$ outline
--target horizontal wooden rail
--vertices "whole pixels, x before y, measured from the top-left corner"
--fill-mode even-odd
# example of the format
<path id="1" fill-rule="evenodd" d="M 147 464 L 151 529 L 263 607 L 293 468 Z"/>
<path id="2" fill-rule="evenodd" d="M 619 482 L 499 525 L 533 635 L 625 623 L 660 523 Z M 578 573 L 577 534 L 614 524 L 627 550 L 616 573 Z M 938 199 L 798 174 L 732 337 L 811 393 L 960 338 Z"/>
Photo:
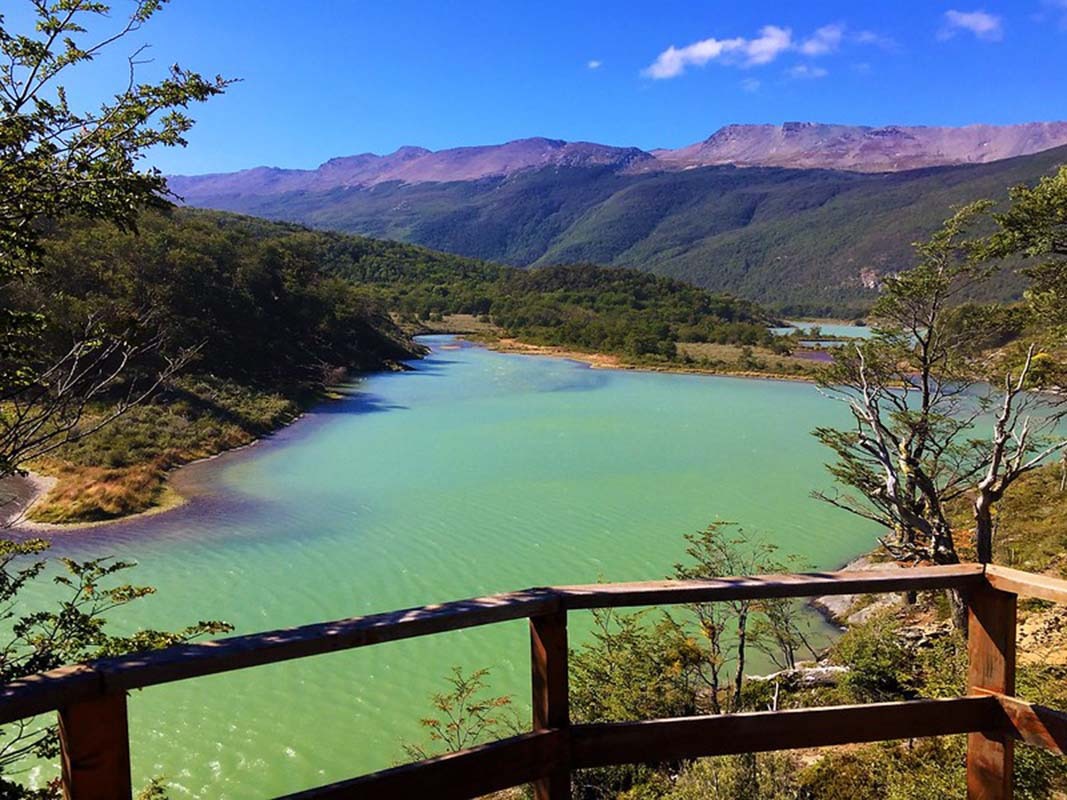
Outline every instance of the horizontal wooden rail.
<path id="1" fill-rule="evenodd" d="M 387 642 L 554 613 L 561 610 L 722 601 L 744 598 L 773 598 L 938 589 L 964 589 L 984 583 L 982 565 L 959 565 L 871 571 L 852 571 L 731 578 L 703 581 L 668 581 L 537 588 L 398 611 L 184 645 L 44 673 L 0 687 L 0 725 L 57 708 L 96 694 L 117 692 Z"/>
<path id="2" fill-rule="evenodd" d="M 1067 754 L 1067 714 L 1062 711 L 1027 702 L 1015 697 L 989 693 L 1001 706 L 1005 715 L 1009 732 L 1016 738 L 1030 745 L 1041 747 L 1059 755 Z"/>
<path id="3" fill-rule="evenodd" d="M 1041 599 L 1058 603 L 1067 603 L 1067 581 L 1044 575 L 1033 574 L 1010 568 L 987 564 L 985 575 L 988 582 L 994 589 L 1026 597 Z"/>
<path id="4" fill-rule="evenodd" d="M 947 566 L 724 578 L 705 581 L 674 581 L 546 587 L 180 646 L 37 674 L 0 687 L 0 725 L 49 711 L 60 711 L 65 790 L 70 799 L 129 797 L 129 758 L 120 746 L 125 739 L 125 693 L 133 689 L 371 645 L 519 619 L 531 619 L 531 654 L 535 729 L 531 733 L 297 794 L 289 798 L 471 797 L 532 781 L 537 798 L 568 800 L 570 770 L 577 768 L 953 734 L 970 733 L 968 772 L 969 798 L 1010 799 L 1012 742 L 1017 739 L 1062 753 L 1067 749 L 1067 714 L 1013 698 L 1015 596 L 1022 595 L 1067 603 L 1067 581 L 1001 567 L 964 564 Z M 571 725 L 568 717 L 566 615 L 569 610 L 948 589 L 960 590 L 969 601 L 971 697 L 633 722 Z M 99 736 L 98 709 L 106 709 L 113 737 Z"/>
<path id="5" fill-rule="evenodd" d="M 102 675 L 93 666 L 75 665 L 33 675 L 12 682 L 0 687 L 0 725 L 52 711 L 74 704 L 102 696 L 104 692 Z"/>
<path id="6" fill-rule="evenodd" d="M 475 797 L 530 782 L 547 775 L 554 765 L 565 736 L 561 730 L 541 730 L 390 769 L 353 779 L 286 796 L 277 800 L 363 800 L 367 798 L 433 798 L 437 800 L 458 800 Z"/>
<path id="7" fill-rule="evenodd" d="M 949 735 L 1003 727 L 1004 715 L 995 697 L 963 697 L 943 700 L 923 700 L 667 719 L 632 722 L 572 726 L 573 765 L 578 769 L 628 763 L 650 763 L 713 756 Z"/>
<path id="8" fill-rule="evenodd" d="M 565 610 L 725 601 L 743 599 L 797 598 L 824 595 L 869 594 L 904 591 L 920 591 L 942 589 L 967 589 L 981 585 L 984 581 L 982 564 L 961 564 L 910 569 L 893 569 L 736 577 L 702 581 L 661 581 L 634 583 L 597 584 L 557 587 Z"/>
<path id="9" fill-rule="evenodd" d="M 176 646 L 145 653 L 98 661 L 88 666 L 61 669 L 13 682 L 0 688 L 0 724 L 58 708 L 96 694 L 117 692 L 376 644 L 542 615 L 559 609 L 559 598 L 549 590 L 534 589 L 520 592 L 490 596 L 268 632 Z"/>

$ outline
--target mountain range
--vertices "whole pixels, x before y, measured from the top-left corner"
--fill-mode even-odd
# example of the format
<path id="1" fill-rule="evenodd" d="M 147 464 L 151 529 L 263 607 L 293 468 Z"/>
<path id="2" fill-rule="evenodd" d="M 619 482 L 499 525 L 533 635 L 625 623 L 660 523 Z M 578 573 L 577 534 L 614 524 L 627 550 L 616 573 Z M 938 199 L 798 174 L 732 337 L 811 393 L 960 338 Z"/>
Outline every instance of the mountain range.
<path id="1" fill-rule="evenodd" d="M 172 189 L 194 202 L 197 195 L 235 193 L 281 193 L 291 191 L 321 191 L 397 181 L 408 183 L 466 181 L 550 167 L 580 167 L 605 166 L 627 172 L 660 171 L 719 165 L 836 169 L 864 172 L 892 172 L 934 166 L 990 162 L 1067 145 L 1067 122 L 1030 123 L 1006 126 L 978 125 L 959 127 L 893 126 L 878 128 L 789 121 L 781 125 L 728 125 L 704 140 L 678 149 L 659 149 L 648 152 L 639 149 L 535 137 L 494 145 L 455 148 L 437 151 L 407 145 L 386 156 L 368 153 L 331 159 L 313 170 L 258 167 L 233 173 L 171 177 Z"/>
<path id="2" fill-rule="evenodd" d="M 233 173 L 169 178 L 170 188 L 188 204 L 420 244 L 458 254 L 523 266 L 581 261 L 644 269 L 796 311 L 845 313 L 866 306 L 875 295 L 879 276 L 910 264 L 910 243 L 929 234 L 956 204 L 983 197 L 1003 198 L 1009 185 L 1034 181 L 1067 160 L 1067 122 L 1003 126 L 874 128 L 806 123 L 728 126 L 688 148 L 655 151 L 539 138 L 519 140 L 500 145 L 433 151 L 409 146 L 385 156 L 369 154 L 331 159 L 313 171 L 262 167 Z M 1009 297 L 1020 288 L 1007 277 L 1001 291 Z"/>

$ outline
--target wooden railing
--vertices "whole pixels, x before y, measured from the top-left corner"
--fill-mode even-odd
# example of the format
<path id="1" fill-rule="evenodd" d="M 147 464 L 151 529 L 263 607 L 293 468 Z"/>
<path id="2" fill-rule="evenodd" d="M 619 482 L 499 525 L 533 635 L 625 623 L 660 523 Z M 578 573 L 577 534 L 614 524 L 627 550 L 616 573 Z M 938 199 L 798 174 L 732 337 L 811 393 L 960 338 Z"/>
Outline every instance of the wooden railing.
<path id="1" fill-rule="evenodd" d="M 288 796 L 290 800 L 417 797 L 468 798 L 531 782 L 540 800 L 570 798 L 572 771 L 590 767 L 968 733 L 967 794 L 971 800 L 1008 800 L 1012 795 L 1013 748 L 1016 739 L 1060 753 L 1067 749 L 1067 715 L 1014 698 L 1016 598 L 1020 595 L 1067 603 L 1067 582 L 996 566 L 967 565 L 866 571 L 542 588 L 177 647 L 38 674 L 0 688 L 0 725 L 46 712 L 58 711 L 62 752 L 62 783 L 70 800 L 127 800 L 132 795 L 125 695 L 133 689 L 347 649 L 518 619 L 530 619 L 533 731 L 521 735 Z M 967 697 L 600 724 L 571 724 L 568 706 L 567 613 L 576 610 L 787 597 L 959 589 L 969 605 L 969 692 Z"/>

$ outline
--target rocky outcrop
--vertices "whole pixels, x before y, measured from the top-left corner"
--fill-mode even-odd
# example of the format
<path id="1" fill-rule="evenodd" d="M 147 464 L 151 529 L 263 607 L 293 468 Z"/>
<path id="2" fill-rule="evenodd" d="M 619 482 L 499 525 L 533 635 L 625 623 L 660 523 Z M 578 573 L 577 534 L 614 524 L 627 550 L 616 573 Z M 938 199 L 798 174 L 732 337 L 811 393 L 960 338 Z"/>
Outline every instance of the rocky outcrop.
<path id="1" fill-rule="evenodd" d="M 900 605 L 904 600 L 904 595 L 899 592 L 879 595 L 865 595 L 861 594 L 820 596 L 811 599 L 810 604 L 831 622 L 842 627 L 861 624 L 879 612 Z M 859 571 L 880 569 L 903 568 L 895 562 L 876 562 L 868 555 L 853 560 L 842 568 L 847 571 Z"/>

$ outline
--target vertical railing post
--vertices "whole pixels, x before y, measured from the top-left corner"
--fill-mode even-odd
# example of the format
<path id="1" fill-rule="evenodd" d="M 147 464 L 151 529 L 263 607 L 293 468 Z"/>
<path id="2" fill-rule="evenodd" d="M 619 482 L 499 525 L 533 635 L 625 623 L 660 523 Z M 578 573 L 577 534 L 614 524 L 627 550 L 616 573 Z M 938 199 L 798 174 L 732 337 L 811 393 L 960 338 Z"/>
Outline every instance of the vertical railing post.
<path id="1" fill-rule="evenodd" d="M 560 729 L 563 733 L 561 748 L 554 759 L 555 765 L 547 775 L 534 783 L 535 800 L 570 800 L 571 790 L 569 725 L 568 648 L 566 610 L 560 610 L 551 614 L 530 618 L 533 730 L 549 728 Z"/>
<path id="2" fill-rule="evenodd" d="M 121 693 L 105 694 L 59 710 L 59 734 L 61 747 L 62 785 L 65 800 L 129 800 L 132 795 L 126 695 Z"/>
<path id="3" fill-rule="evenodd" d="M 971 695 L 984 690 L 1006 695 L 1015 695 L 1016 634 L 1016 595 L 984 587 L 972 591 L 968 599 L 968 623 L 969 685 Z M 1014 742 L 1006 732 L 993 730 L 973 733 L 968 736 L 967 765 L 967 800 L 1012 800 L 1013 791 Z"/>

